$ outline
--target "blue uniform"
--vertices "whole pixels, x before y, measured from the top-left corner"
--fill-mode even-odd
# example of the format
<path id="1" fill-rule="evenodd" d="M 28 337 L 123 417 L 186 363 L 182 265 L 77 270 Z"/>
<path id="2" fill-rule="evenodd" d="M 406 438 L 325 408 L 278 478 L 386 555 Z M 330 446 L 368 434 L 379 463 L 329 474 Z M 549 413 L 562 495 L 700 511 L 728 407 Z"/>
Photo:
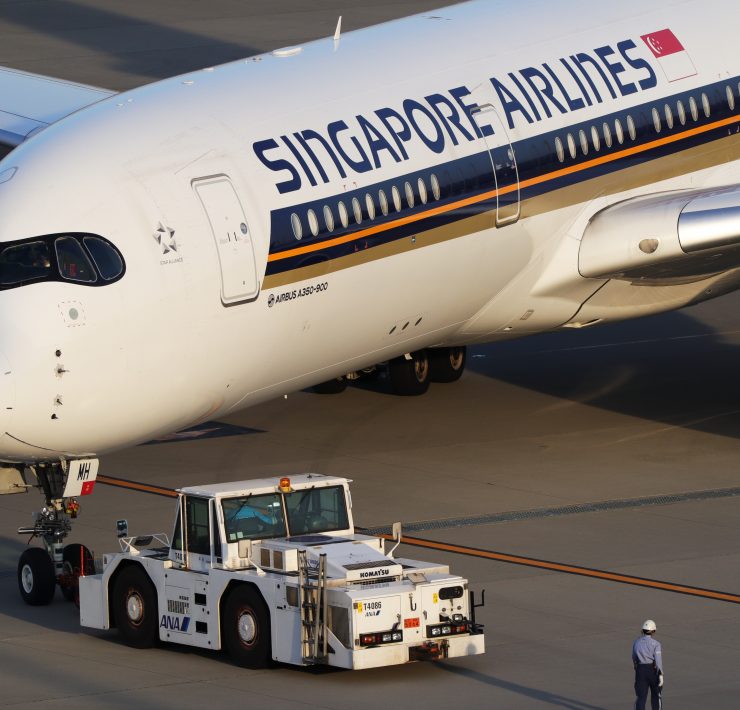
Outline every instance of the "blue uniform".
<path id="1" fill-rule="evenodd" d="M 658 676 L 663 673 L 662 656 L 662 648 L 660 643 L 648 634 L 644 634 L 633 642 L 632 659 L 635 669 L 635 691 L 637 699 L 635 705 L 635 710 L 645 710 L 648 693 L 651 690 L 651 704 L 652 710 L 660 710 L 662 705 L 658 683 Z"/>

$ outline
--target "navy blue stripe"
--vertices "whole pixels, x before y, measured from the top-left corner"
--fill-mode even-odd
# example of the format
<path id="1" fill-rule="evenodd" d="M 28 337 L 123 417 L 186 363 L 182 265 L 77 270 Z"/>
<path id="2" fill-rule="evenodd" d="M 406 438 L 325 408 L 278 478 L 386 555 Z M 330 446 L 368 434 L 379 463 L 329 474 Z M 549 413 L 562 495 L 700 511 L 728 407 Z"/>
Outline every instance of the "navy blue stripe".
<path id="1" fill-rule="evenodd" d="M 492 191 L 495 184 L 488 150 L 471 156 L 454 160 L 355 190 L 273 211 L 271 215 L 271 255 L 311 244 L 316 244 L 361 231 Z M 520 182 L 589 162 L 595 158 L 606 156 L 735 116 L 740 105 L 737 78 L 677 94 L 514 143 Z M 495 209 L 495 201 L 490 199 L 355 240 L 268 263 L 267 275 L 272 275 L 337 258 L 385 244 Z M 722 127 L 632 155 L 627 156 L 525 188 L 520 196 L 524 200 L 705 144 L 730 135 L 729 127 Z M 513 171 L 505 169 L 510 157 L 508 145 L 495 148 L 492 152 L 495 164 L 502 167 L 499 172 L 500 188 L 515 183 Z M 311 234 L 307 216 L 309 209 L 314 211 L 321 229 L 315 237 Z M 295 237 L 291 222 L 292 214 L 300 216 L 304 237 L 299 241 Z M 349 211 L 350 223 L 345 229 L 340 223 L 338 205 L 341 200 Z M 390 204 L 389 214 L 383 217 L 378 198 L 379 190 L 383 190 Z M 330 233 L 324 219 L 324 209 L 327 205 L 331 208 L 336 226 Z M 353 197 L 358 200 L 362 210 L 362 224 L 356 225 L 352 208 Z M 400 190 L 403 208 L 398 213 L 393 206 L 392 191 L 394 186 Z M 611 148 L 605 146 L 602 124 L 609 123 L 613 141 Z M 428 195 L 428 204 L 421 204 L 418 186 L 419 178 L 424 181 Z M 366 204 L 366 194 L 372 195 L 376 213 L 375 220 L 370 220 Z M 664 109 L 666 103 L 673 109 L 674 128 L 668 130 Z M 404 188 L 407 182 L 413 187 L 414 207 L 408 208 Z M 579 136 L 582 129 L 590 142 L 588 156 L 582 153 Z M 591 127 L 597 127 L 601 144 L 597 153 L 591 139 Z M 575 159 L 570 157 L 567 139 L 569 133 L 574 137 L 577 153 Z M 565 152 L 565 162 L 558 161 L 555 138 L 560 138 Z M 688 101 L 693 96 L 698 105 L 698 120 L 693 121 Z M 652 108 L 659 110 L 662 129 L 659 134 L 655 131 Z M 681 126 L 677 109 L 677 101 L 683 101 L 687 121 Z M 440 200 L 432 195 L 432 175 L 436 176 L 440 184 Z M 736 104 L 734 112 L 730 109 L 726 92 L 728 86 L 732 87 Z M 706 118 L 702 104 L 702 93 L 707 94 L 711 107 L 710 116 Z M 624 134 L 623 144 L 618 143 L 614 125 L 620 120 Z M 633 141 L 628 133 L 628 115 L 635 121 L 636 135 Z M 502 204 L 510 203 L 516 197 L 514 192 L 502 197 Z"/>

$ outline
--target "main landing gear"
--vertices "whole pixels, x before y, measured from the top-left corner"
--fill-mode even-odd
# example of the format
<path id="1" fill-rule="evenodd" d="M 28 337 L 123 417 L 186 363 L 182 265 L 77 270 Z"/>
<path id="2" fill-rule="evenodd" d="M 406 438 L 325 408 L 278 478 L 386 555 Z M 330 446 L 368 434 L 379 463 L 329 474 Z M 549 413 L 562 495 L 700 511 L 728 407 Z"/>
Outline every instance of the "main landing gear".
<path id="1" fill-rule="evenodd" d="M 401 396 L 418 396 L 426 393 L 431 383 L 449 383 L 457 381 L 463 374 L 466 363 L 466 346 L 426 349 L 406 354 L 388 361 L 384 366 L 378 366 L 337 378 L 313 387 L 314 392 L 321 394 L 338 394 L 345 390 L 349 381 L 362 380 L 377 374 L 381 367 L 385 367 L 394 393 Z"/>
<path id="2" fill-rule="evenodd" d="M 44 547 L 30 547 L 23 552 L 19 560 L 17 569 L 18 585 L 21 596 L 27 604 L 35 606 L 48 605 L 52 600 L 58 584 L 61 589 L 64 598 L 79 604 L 78 580 L 80 576 L 94 573 L 94 559 L 89 549 L 79 544 L 64 545 L 64 541 L 71 531 L 72 523 L 79 511 L 79 504 L 74 496 L 69 495 L 70 487 L 68 483 L 70 469 L 68 464 L 59 462 L 28 467 L 24 473 L 24 479 L 33 481 L 32 485 L 42 489 L 47 505 L 33 515 L 34 521 L 32 526 L 19 528 L 18 533 L 40 539 Z M 89 475 L 89 470 L 81 469 L 77 467 L 74 472 L 78 476 Z"/>

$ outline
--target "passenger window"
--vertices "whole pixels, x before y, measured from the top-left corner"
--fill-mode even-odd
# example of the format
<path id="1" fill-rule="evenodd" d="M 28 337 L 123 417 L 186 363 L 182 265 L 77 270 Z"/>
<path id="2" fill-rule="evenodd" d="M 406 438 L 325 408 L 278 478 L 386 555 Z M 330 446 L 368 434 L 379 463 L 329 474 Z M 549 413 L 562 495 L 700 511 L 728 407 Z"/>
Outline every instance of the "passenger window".
<path id="1" fill-rule="evenodd" d="M 674 121 L 672 109 L 670 105 L 666 104 L 664 108 L 665 118 L 667 126 L 669 130 L 673 129 Z"/>
<path id="2" fill-rule="evenodd" d="M 656 133 L 660 133 L 662 129 L 662 124 L 660 115 L 659 111 L 655 108 L 652 109 L 652 114 L 654 126 Z"/>
<path id="3" fill-rule="evenodd" d="M 394 185 L 392 188 L 392 196 L 395 209 L 398 212 L 400 212 L 402 207 L 401 197 L 399 189 Z"/>
<path id="4" fill-rule="evenodd" d="M 338 211 L 341 223 L 344 228 L 347 228 L 349 223 L 349 217 L 348 210 L 344 202 L 340 201 L 338 204 Z"/>
<path id="5" fill-rule="evenodd" d="M 441 190 L 439 181 L 436 175 L 432 173 L 431 178 L 431 183 L 433 195 L 435 200 L 439 200 L 441 195 Z"/>
<path id="6" fill-rule="evenodd" d="M 423 178 L 419 178 L 417 182 L 417 186 L 420 198 L 422 204 L 426 205 L 428 200 L 428 195 L 426 185 Z"/>
<path id="7" fill-rule="evenodd" d="M 559 136 L 555 138 L 555 145 L 557 157 L 559 162 L 563 163 L 565 159 L 564 147 L 561 139 Z"/>
<path id="8" fill-rule="evenodd" d="M 7 286 L 18 284 L 28 281 L 44 279 L 51 275 L 51 266 L 48 245 L 44 242 L 39 241 L 16 245 L 5 248 L 0 255 L 0 285 Z"/>
<path id="9" fill-rule="evenodd" d="M 678 99 L 677 104 L 677 110 L 679 121 L 683 127 L 686 122 L 686 113 L 684 105 L 682 101 Z"/>
<path id="10" fill-rule="evenodd" d="M 375 204 L 373 198 L 371 194 L 367 193 L 365 199 L 367 211 L 370 220 L 374 220 L 376 215 L 376 211 Z"/>
<path id="11" fill-rule="evenodd" d="M 617 140 L 620 145 L 624 143 L 624 132 L 622 124 L 620 120 L 616 118 L 615 123 L 615 133 Z"/>
<path id="12" fill-rule="evenodd" d="M 384 190 L 380 189 L 378 195 L 381 211 L 384 216 L 387 216 L 389 212 L 389 207 L 388 200 L 386 194 Z"/>
<path id="13" fill-rule="evenodd" d="M 352 205 L 355 221 L 359 226 L 362 222 L 362 209 L 358 198 L 352 198 Z"/>
<path id="14" fill-rule="evenodd" d="M 592 125 L 591 130 L 591 136 L 593 145 L 596 152 L 600 151 L 600 135 L 596 127 Z"/>
<path id="15" fill-rule="evenodd" d="M 75 239 L 71 237 L 60 237 L 55 240 L 55 248 L 60 274 L 64 279 L 78 282 L 93 283 L 97 281 L 97 275 L 90 261 L 84 252 L 79 242 Z"/>
<path id="16" fill-rule="evenodd" d="M 91 256 L 99 272 L 103 279 L 109 281 L 118 277 L 123 272 L 123 263 L 119 254 L 112 246 L 99 237 L 87 236 L 83 238 L 83 242 Z"/>
<path id="17" fill-rule="evenodd" d="M 584 130 L 581 129 L 579 132 L 579 138 L 581 146 L 582 151 L 584 156 L 588 155 L 589 149 L 589 145 L 587 136 Z"/>
<path id="18" fill-rule="evenodd" d="M 324 219 L 328 232 L 333 232 L 335 226 L 333 213 L 329 205 L 325 205 L 323 209 Z"/>
<path id="19" fill-rule="evenodd" d="M 301 240 L 303 236 L 303 229 L 302 224 L 300 218 L 296 213 L 291 213 L 291 223 L 294 236 L 296 240 Z"/>
<path id="20" fill-rule="evenodd" d="M 628 132 L 631 140 L 635 140 L 637 135 L 636 130 L 636 126 L 634 120 L 631 115 L 627 115 L 627 122 Z"/>
<path id="21" fill-rule="evenodd" d="M 413 188 L 409 182 L 405 182 L 405 191 L 407 203 L 409 208 L 413 208 L 415 204 L 415 200 Z"/>
<path id="22" fill-rule="evenodd" d="M 705 117 L 709 118 L 711 114 L 711 107 L 710 102 L 706 93 L 702 93 L 701 97 L 703 110 L 705 115 Z"/>
<path id="23" fill-rule="evenodd" d="M 319 231 L 319 224 L 317 215 L 313 209 L 309 209 L 307 213 L 308 222 L 309 228 L 311 232 L 314 237 L 318 235 Z"/>
<path id="24" fill-rule="evenodd" d="M 698 121 L 699 115 L 698 106 L 695 97 L 691 96 L 689 101 L 689 105 L 691 116 L 694 121 Z"/>
<path id="25" fill-rule="evenodd" d="M 730 111 L 734 111 L 735 105 L 735 99 L 734 92 L 732 86 L 726 86 L 726 92 L 728 104 Z"/>
<path id="26" fill-rule="evenodd" d="M 602 127 L 603 131 L 604 139 L 607 148 L 612 148 L 612 137 L 610 125 L 608 123 L 604 122 Z"/>
<path id="27" fill-rule="evenodd" d="M 567 136 L 567 140 L 570 157 L 575 160 L 576 154 L 576 148 L 575 141 L 572 134 L 568 132 Z"/>

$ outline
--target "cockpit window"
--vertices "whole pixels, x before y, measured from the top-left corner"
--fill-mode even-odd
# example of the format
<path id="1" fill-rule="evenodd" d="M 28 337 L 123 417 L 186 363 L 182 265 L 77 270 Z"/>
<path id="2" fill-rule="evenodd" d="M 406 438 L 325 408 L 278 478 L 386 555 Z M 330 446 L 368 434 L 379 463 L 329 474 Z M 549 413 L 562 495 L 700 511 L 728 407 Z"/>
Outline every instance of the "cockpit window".
<path id="1" fill-rule="evenodd" d="M 62 281 L 88 286 L 104 286 L 120 279 L 125 272 L 125 264 L 119 251 L 107 240 L 97 235 L 82 233 L 65 233 L 67 234 L 46 235 L 13 242 L 0 243 L 0 290 L 4 290 L 47 281 Z"/>
<path id="2" fill-rule="evenodd" d="M 109 244 L 99 237 L 89 236 L 83 237 L 83 243 L 89 252 L 103 279 L 108 280 L 112 280 L 119 276 L 123 270 L 123 263 L 119 255 Z"/>
<path id="3" fill-rule="evenodd" d="M 12 286 L 36 280 L 41 280 L 47 278 L 51 272 L 51 265 L 48 244 L 42 241 L 32 241 L 11 246 L 3 250 L 0 254 L 0 286 Z"/>
<path id="4" fill-rule="evenodd" d="M 55 248 L 61 277 L 68 280 L 91 283 L 97 281 L 97 275 L 90 261 L 84 252 L 79 242 L 75 239 L 71 237 L 60 237 L 55 240 Z"/>

